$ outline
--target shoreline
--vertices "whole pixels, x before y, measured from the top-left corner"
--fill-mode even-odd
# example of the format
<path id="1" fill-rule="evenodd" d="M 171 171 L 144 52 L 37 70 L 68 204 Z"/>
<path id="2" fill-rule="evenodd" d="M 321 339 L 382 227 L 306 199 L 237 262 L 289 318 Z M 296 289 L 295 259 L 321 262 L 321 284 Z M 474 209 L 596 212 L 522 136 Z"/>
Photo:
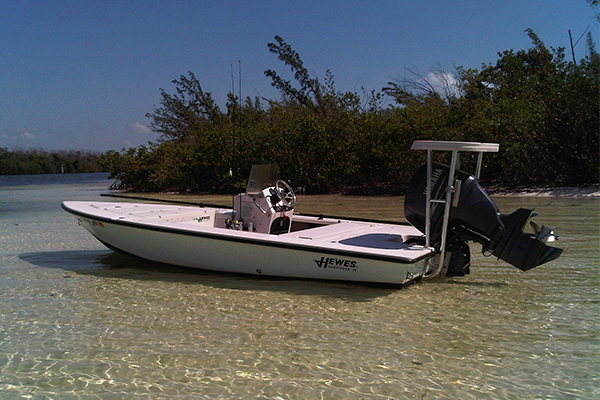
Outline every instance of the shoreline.
<path id="1" fill-rule="evenodd" d="M 524 187 L 512 188 L 500 187 L 484 188 L 489 195 L 493 197 L 561 197 L 584 198 L 595 198 L 600 199 L 600 184 L 596 185 L 583 187 L 548 187 L 544 186 L 536 187 Z M 197 193 L 167 192 L 140 192 L 121 190 L 114 190 L 114 193 L 109 193 L 102 195 L 109 197 L 119 197 L 135 199 L 140 199 L 140 195 L 149 199 L 165 197 L 174 197 L 180 200 L 198 197 L 209 198 L 231 197 L 231 194 Z M 307 197 L 316 196 L 328 196 L 326 195 L 352 197 L 357 195 L 353 195 L 330 193 L 332 194 L 302 195 Z M 381 195 L 364 195 L 364 197 L 381 197 Z"/>
<path id="2" fill-rule="evenodd" d="M 508 196 L 531 197 L 575 197 L 600 198 L 600 184 L 583 187 L 548 187 L 544 186 L 538 187 L 502 188 L 483 188 L 492 196 Z"/>

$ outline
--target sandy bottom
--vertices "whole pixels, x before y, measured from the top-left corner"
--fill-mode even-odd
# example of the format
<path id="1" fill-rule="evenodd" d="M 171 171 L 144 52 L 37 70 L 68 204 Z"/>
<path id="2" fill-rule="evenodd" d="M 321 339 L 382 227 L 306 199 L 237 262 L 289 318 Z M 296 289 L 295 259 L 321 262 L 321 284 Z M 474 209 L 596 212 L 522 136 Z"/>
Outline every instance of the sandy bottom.
<path id="1" fill-rule="evenodd" d="M 538 187 L 530 188 L 508 189 L 489 190 L 490 193 L 495 196 L 529 196 L 550 197 L 554 196 L 559 197 L 596 197 L 600 198 L 600 184 L 588 187 Z"/>

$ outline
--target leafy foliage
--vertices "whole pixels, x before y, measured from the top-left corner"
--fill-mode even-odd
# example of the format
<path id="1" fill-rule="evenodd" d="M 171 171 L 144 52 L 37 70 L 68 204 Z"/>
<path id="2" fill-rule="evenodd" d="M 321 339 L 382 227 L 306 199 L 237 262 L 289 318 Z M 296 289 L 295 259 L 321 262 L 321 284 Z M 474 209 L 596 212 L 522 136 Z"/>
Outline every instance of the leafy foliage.
<path id="1" fill-rule="evenodd" d="M 154 114 L 149 112 L 146 116 L 152 119 L 151 128 L 162 135 L 162 140 L 182 140 L 200 135 L 213 124 L 217 123 L 222 120 L 223 116 L 210 92 L 204 92 L 199 82 L 193 73 L 189 71 L 189 77 L 181 76 L 179 80 L 172 80 L 176 88 L 176 94 L 171 95 L 161 88 L 161 107 L 154 110 Z"/>
<path id="2" fill-rule="evenodd" d="M 311 78 L 298 53 L 293 50 L 289 44 L 285 43 L 281 37 L 275 36 L 276 43 L 268 43 L 268 50 L 278 55 L 278 58 L 291 68 L 294 73 L 294 77 L 300 85 L 300 89 L 294 88 L 290 81 L 283 80 L 274 70 L 266 70 L 264 74 L 272 79 L 272 86 L 279 89 L 284 99 L 292 100 L 314 111 L 324 112 L 322 86 L 317 78 Z"/>
<path id="3" fill-rule="evenodd" d="M 592 43 L 588 43 L 592 56 L 576 64 L 564 60 L 564 49 L 551 50 L 546 48 L 533 31 L 527 30 L 535 46 L 527 51 L 504 51 L 495 65 L 486 66 L 480 71 L 462 71 L 465 95 L 456 106 L 463 113 L 465 133 L 470 140 L 497 141 L 501 143 L 501 153 L 494 160 L 494 172 L 504 184 L 516 183 L 525 184 L 547 183 L 554 184 L 580 184 L 597 182 L 599 161 L 598 120 L 600 83 L 598 72 L 600 64 Z"/>
<path id="4" fill-rule="evenodd" d="M 362 194 L 384 194 L 401 193 L 417 165 L 423 161 L 423 154 L 409 150 L 412 141 L 419 139 L 500 142 L 500 154 L 486 157 L 485 179 L 505 186 L 538 184 L 577 185 L 598 182 L 599 164 L 598 126 L 600 57 L 588 37 L 589 56 L 577 63 L 565 61 L 564 49 L 548 49 L 532 30 L 527 30 L 534 47 L 527 50 L 501 52 L 495 65 L 483 65 L 481 70 L 457 68 L 457 77 L 438 71 L 443 84 L 441 91 L 421 74 L 415 73 L 413 82 L 395 81 L 381 91 L 362 94 L 336 91 L 332 71 L 326 71 L 324 82 L 310 74 L 296 51 L 279 36 L 268 47 L 292 72 L 294 81 L 286 80 L 273 69 L 264 72 L 280 93 L 280 100 L 267 100 L 266 108 L 260 99 L 241 99 L 229 92 L 226 112 L 221 111 L 209 92 L 205 92 L 192 72 L 173 81 L 176 93 L 170 94 L 161 88 L 161 105 L 147 116 L 152 119 L 151 127 L 162 135 L 156 144 L 103 155 L 120 189 L 207 192 L 233 192 L 243 187 L 252 164 L 271 163 L 279 166 L 283 176 L 308 193 L 339 192 Z M 386 94 L 397 102 L 385 108 L 381 106 Z"/>
<path id="5" fill-rule="evenodd" d="M 69 173 L 76 173 L 99 172 L 106 171 L 107 168 L 100 153 L 80 151 L 59 151 L 49 152 L 35 149 L 10 151 L 5 148 L 0 148 L 0 175 L 40 174 Z"/>

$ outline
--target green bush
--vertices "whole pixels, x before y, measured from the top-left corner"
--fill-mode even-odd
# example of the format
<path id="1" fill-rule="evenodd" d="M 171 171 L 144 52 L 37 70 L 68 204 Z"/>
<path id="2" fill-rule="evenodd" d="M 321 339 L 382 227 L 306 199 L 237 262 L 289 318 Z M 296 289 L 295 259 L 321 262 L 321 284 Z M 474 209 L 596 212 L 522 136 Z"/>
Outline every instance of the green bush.
<path id="1" fill-rule="evenodd" d="M 420 77 L 414 82 L 392 82 L 380 92 L 373 91 L 366 95 L 336 91 L 332 72 L 327 71 L 324 83 L 310 76 L 298 54 L 279 37 L 268 48 L 293 71 L 294 81 L 287 81 L 272 70 L 264 72 L 281 94 L 281 99 L 268 101 L 266 107 L 257 99 L 241 99 L 229 92 L 226 113 L 220 110 L 210 93 L 204 91 L 192 72 L 174 81 L 175 95 L 161 89 L 161 106 L 148 114 L 153 130 L 161 134 L 158 143 L 118 152 L 108 152 L 101 158 L 116 180 L 115 188 L 143 191 L 235 192 L 243 188 L 252 164 L 271 163 L 279 166 L 283 177 L 309 193 L 399 194 L 403 191 L 415 168 L 424 161 L 424 154 L 410 150 L 411 143 L 417 139 L 495 142 L 500 144 L 500 153 L 486 157 L 485 180 L 504 185 L 581 185 L 599 182 L 599 125 L 600 59 L 590 38 L 588 42 L 590 56 L 577 63 L 564 61 L 564 49 L 548 49 L 532 31 L 527 30 L 534 45 L 531 49 L 501 52 L 495 65 L 484 65 L 480 71 L 458 68 L 459 87 L 448 86 L 440 93 Z M 397 103 L 381 108 L 384 95 L 391 96 Z"/>

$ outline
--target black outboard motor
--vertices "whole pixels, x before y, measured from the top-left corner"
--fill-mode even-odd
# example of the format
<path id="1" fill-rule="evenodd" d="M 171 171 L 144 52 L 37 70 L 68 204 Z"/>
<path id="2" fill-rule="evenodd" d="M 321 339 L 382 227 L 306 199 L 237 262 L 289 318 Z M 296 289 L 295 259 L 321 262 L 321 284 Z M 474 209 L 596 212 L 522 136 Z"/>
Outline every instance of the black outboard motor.
<path id="1" fill-rule="evenodd" d="M 468 272 L 470 257 L 467 242 L 471 240 L 481 244 L 485 253 L 490 253 L 524 271 L 558 258 L 563 250 L 546 245 L 546 241 L 555 237 L 548 227 L 543 227 L 534 234 L 523 233 L 527 220 L 536 215 L 532 210 L 520 209 L 509 215 L 501 214 L 493 201 L 480 185 L 477 178 L 457 169 L 455 177 L 454 193 L 449 215 L 446 245 L 446 251 L 452 253 L 445 276 L 461 276 Z M 407 191 L 404 210 L 406 219 L 421 232 L 426 233 L 426 199 L 427 165 L 423 165 L 416 172 Z M 431 200 L 445 200 L 450 167 L 432 162 Z M 445 203 L 431 202 L 430 244 L 439 249 L 441 245 Z"/>

